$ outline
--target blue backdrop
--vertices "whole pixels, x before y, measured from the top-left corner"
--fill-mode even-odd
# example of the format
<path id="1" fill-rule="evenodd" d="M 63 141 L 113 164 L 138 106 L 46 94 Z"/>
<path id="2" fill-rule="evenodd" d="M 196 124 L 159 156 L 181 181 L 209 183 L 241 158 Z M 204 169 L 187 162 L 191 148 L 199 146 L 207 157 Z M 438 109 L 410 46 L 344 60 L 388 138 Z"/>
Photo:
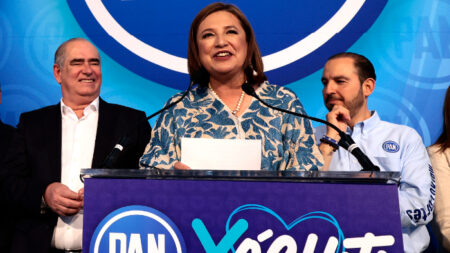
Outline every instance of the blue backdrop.
<path id="1" fill-rule="evenodd" d="M 384 120 L 411 126 L 421 134 L 427 146 L 435 141 L 442 128 L 442 106 L 444 95 L 450 80 L 450 0 L 409 0 L 344 0 L 239 1 L 227 1 L 234 3 L 242 9 L 252 24 L 263 56 L 267 75 L 272 83 L 287 86 L 295 91 L 310 115 L 324 118 L 327 111 L 323 104 L 321 93 L 322 85 L 320 81 L 322 67 L 328 56 L 341 51 L 352 51 L 366 55 L 374 64 L 378 76 L 375 91 L 369 99 L 370 109 L 376 109 Z M 101 96 L 108 101 L 125 105 L 143 110 L 150 114 L 163 106 L 168 98 L 188 86 L 186 70 L 187 40 L 190 23 L 198 11 L 212 1 L 158 1 L 124 0 L 107 1 L 93 0 L 69 0 L 65 1 L 45 0 L 0 1 L 0 80 L 3 94 L 0 115 L 2 121 L 12 125 L 17 125 L 20 113 L 57 103 L 61 96 L 59 84 L 54 80 L 52 72 L 53 55 L 59 44 L 72 37 L 86 37 L 100 49 L 102 59 L 103 81 Z"/>

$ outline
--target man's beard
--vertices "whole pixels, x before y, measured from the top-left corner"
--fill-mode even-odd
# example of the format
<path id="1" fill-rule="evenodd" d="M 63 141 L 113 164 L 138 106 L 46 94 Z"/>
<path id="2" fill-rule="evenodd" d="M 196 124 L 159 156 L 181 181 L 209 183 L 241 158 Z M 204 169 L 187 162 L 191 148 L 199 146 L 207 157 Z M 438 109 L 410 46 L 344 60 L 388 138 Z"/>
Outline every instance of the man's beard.
<path id="1" fill-rule="evenodd" d="M 332 99 L 338 100 L 342 101 L 344 107 L 349 110 L 350 114 L 350 117 L 353 118 L 360 110 L 363 106 L 365 102 L 364 100 L 364 96 L 361 88 L 360 88 L 358 93 L 357 94 L 352 100 L 348 101 L 344 101 L 342 97 L 338 97 L 330 95 L 331 96 L 327 96 L 326 101 L 326 106 L 329 111 L 331 111 L 334 105 L 328 105 L 328 101 Z"/>

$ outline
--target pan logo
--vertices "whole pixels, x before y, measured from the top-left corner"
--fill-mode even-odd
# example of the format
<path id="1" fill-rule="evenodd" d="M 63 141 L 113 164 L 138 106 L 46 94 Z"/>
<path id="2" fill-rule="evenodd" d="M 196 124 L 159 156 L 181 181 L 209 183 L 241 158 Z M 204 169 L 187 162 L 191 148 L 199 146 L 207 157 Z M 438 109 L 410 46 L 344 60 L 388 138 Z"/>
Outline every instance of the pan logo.
<path id="1" fill-rule="evenodd" d="M 335 53 L 346 50 L 368 30 L 380 14 L 388 0 L 362 0 L 328 1 L 326 5 L 319 1 L 291 1 L 286 4 L 265 0 L 259 1 L 256 9 L 253 1 L 236 0 L 231 2 L 239 7 L 246 15 L 252 24 L 262 53 L 266 72 L 271 82 L 283 85 L 300 79 L 320 69 L 328 57 Z M 188 33 L 191 22 L 200 9 L 206 6 L 205 1 L 112 1 L 90 0 L 80 1 L 66 0 L 77 21 L 90 39 L 101 49 L 116 61 L 132 71 L 148 79 L 173 88 L 184 89 L 188 82 L 187 67 L 187 49 Z"/>
<path id="2" fill-rule="evenodd" d="M 135 205 L 121 208 L 111 213 L 106 217 L 102 221 L 97 227 L 92 238 L 90 248 L 90 252 L 96 253 L 105 252 L 113 253 L 136 252 L 154 252 L 163 253 L 168 252 L 181 253 L 186 252 L 184 240 L 179 230 L 173 222 L 164 214 L 154 209 L 144 206 Z"/>

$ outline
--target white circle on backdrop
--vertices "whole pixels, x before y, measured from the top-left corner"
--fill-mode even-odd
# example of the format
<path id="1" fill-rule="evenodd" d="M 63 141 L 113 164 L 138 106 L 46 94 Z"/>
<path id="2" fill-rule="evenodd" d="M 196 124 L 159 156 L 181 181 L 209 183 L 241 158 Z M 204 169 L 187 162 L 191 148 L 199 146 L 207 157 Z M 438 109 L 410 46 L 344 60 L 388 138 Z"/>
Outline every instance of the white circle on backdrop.
<path id="1" fill-rule="evenodd" d="M 347 26 L 356 15 L 367 0 L 346 0 L 339 10 L 324 24 L 318 29 L 293 45 L 279 51 L 263 57 L 264 71 L 270 71 L 287 65 L 298 60 L 314 51 L 325 43 Z M 134 36 L 124 29 L 112 16 L 103 4 L 101 0 L 86 0 L 86 4 L 93 15 L 102 28 L 114 39 L 120 44 L 138 56 L 148 61 L 165 68 L 178 72 L 187 74 L 187 59 L 164 52 L 145 43 Z"/>

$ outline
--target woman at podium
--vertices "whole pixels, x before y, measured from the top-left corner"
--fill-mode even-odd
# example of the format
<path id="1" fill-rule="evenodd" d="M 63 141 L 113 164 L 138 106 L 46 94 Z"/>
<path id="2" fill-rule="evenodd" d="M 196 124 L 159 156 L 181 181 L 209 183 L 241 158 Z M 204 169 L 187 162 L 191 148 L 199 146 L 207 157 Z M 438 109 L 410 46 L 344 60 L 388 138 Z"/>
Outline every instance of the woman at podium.
<path id="1" fill-rule="evenodd" d="M 323 164 L 322 157 L 315 142 L 312 126 L 309 120 L 282 113 L 268 108 L 258 101 L 244 92 L 241 87 L 243 83 L 249 83 L 255 90 L 257 95 L 266 102 L 274 106 L 299 113 L 306 114 L 302 105 L 292 90 L 269 83 L 263 71 L 263 61 L 251 25 L 243 13 L 235 5 L 220 3 L 213 3 L 201 10 L 194 19 L 191 25 L 188 44 L 188 66 L 190 77 L 198 86 L 191 90 L 183 100 L 161 114 L 154 128 L 150 142 L 140 161 L 141 168 L 188 169 L 193 167 L 189 164 L 181 163 L 181 144 L 184 138 L 231 139 L 260 141 L 260 170 L 318 170 Z M 181 93 L 172 97 L 167 104 L 177 100 L 183 95 Z M 210 159 L 210 155 L 204 155 L 202 159 Z"/>

